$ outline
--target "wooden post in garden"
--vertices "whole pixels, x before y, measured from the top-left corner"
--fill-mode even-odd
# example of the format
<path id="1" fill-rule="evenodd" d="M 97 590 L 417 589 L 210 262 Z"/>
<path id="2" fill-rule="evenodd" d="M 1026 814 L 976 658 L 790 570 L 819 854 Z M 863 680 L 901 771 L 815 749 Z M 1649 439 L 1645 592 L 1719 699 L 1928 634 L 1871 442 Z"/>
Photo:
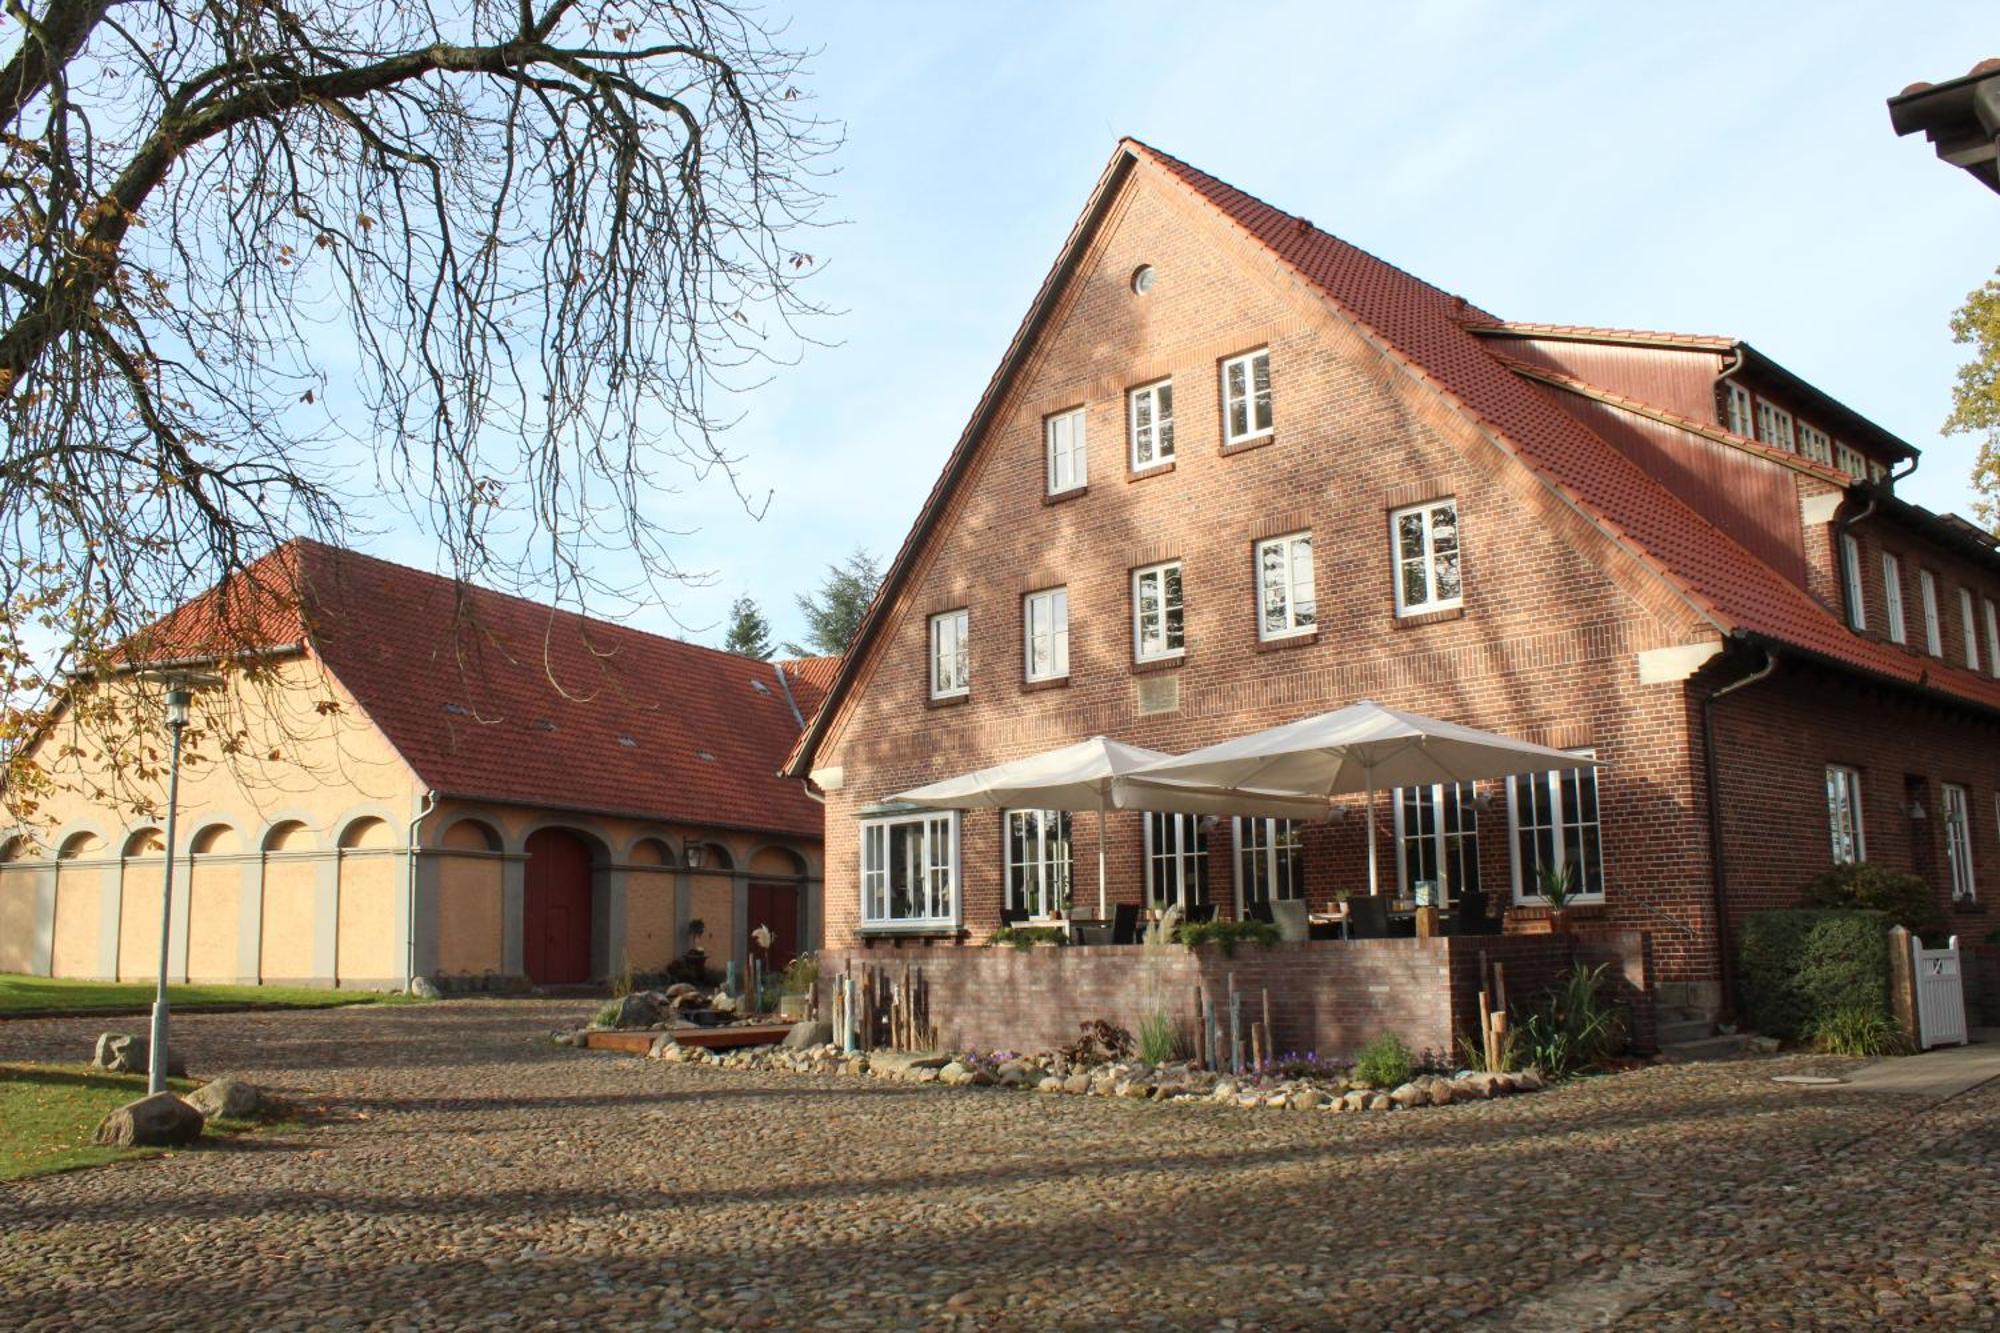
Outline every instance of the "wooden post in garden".
<path id="1" fill-rule="evenodd" d="M 1236 1075 L 1243 1073 L 1243 1043 L 1241 1003 L 1242 996 L 1234 988 L 1232 974 L 1229 998 L 1230 1004 L 1230 1048 L 1231 1072 Z"/>
<path id="2" fill-rule="evenodd" d="M 1251 1023 L 1252 1071 L 1260 1073 L 1264 1070 L 1267 1052 L 1265 1024 L 1260 1021 Z"/>
<path id="3" fill-rule="evenodd" d="M 1275 1059 L 1275 1029 L 1273 1024 L 1269 991 L 1267 987 L 1262 989 L 1262 1024 L 1264 1035 L 1266 1056 Z"/>

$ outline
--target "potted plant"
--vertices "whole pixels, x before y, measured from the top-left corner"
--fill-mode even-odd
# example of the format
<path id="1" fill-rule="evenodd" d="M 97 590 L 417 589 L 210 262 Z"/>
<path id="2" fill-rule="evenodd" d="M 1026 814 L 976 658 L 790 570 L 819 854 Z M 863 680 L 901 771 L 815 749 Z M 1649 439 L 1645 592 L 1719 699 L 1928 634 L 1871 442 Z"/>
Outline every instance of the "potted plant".
<path id="1" fill-rule="evenodd" d="M 705 923 L 701 918 L 689 919 L 687 927 L 688 946 L 685 956 L 686 961 L 695 968 L 704 968 L 706 963 L 706 951 L 700 942 L 705 934 Z"/>
<path id="2" fill-rule="evenodd" d="M 1565 915 L 1577 896 L 1574 866 L 1566 862 L 1540 865 L 1537 870 L 1538 894 L 1548 909 L 1549 932 L 1553 934 L 1566 933 Z"/>
<path id="3" fill-rule="evenodd" d="M 816 957 L 810 954 L 802 954 L 791 960 L 782 971 L 780 981 L 779 1011 L 783 1017 L 795 1022 L 810 1017 L 819 969 Z"/>

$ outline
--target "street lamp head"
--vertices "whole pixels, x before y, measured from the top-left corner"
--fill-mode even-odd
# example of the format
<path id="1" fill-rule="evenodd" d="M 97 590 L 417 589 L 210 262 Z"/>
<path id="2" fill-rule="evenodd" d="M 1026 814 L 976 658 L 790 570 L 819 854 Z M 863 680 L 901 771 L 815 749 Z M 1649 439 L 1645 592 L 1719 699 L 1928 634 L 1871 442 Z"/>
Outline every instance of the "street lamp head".
<path id="1" fill-rule="evenodd" d="M 165 697 L 167 725 L 177 731 L 189 725 L 192 693 L 188 687 L 177 685 L 167 691 Z"/>
<path id="2" fill-rule="evenodd" d="M 705 844 L 689 839 L 685 846 L 684 858 L 688 868 L 695 870 L 701 869 L 706 858 L 706 848 Z"/>

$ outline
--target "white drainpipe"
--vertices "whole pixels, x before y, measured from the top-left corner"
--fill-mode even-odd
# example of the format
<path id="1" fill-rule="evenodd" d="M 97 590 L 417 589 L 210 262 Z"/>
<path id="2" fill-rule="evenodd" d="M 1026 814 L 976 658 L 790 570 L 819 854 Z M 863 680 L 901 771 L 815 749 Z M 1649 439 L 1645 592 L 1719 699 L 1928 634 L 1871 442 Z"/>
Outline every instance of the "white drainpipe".
<path id="1" fill-rule="evenodd" d="M 420 824 L 436 810 L 437 796 L 436 790 L 426 790 L 422 807 L 408 824 L 407 837 L 407 917 L 406 921 L 407 945 L 405 988 L 407 993 L 415 978 L 417 902 L 418 832 Z"/>

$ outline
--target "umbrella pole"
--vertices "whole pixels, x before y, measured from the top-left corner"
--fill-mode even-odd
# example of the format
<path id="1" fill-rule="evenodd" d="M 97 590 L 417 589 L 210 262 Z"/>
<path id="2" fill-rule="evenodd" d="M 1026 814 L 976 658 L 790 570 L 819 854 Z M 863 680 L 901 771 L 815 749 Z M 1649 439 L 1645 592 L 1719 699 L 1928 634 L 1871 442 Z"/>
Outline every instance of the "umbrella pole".
<path id="1" fill-rule="evenodd" d="M 1098 890 L 1099 908 L 1098 917 L 1100 921 L 1107 919 L 1108 913 L 1108 902 L 1106 880 L 1105 826 L 1106 818 L 1106 801 L 1100 793 L 1099 819 L 1097 829 L 1098 853 Z"/>
<path id="2" fill-rule="evenodd" d="M 1377 862 L 1377 848 L 1375 794 L 1372 764 L 1365 769 L 1367 780 L 1367 824 L 1369 891 L 1371 897 L 1379 895 L 1379 884 Z"/>

